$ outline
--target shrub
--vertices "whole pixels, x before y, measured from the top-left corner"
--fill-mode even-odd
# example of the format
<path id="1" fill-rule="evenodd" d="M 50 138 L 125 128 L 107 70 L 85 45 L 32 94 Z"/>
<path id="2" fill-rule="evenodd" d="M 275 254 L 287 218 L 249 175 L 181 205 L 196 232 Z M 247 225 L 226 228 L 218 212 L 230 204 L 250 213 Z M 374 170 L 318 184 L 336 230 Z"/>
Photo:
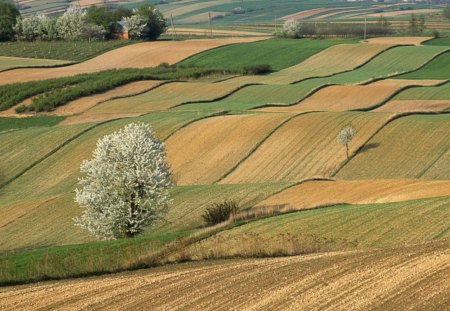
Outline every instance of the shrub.
<path id="1" fill-rule="evenodd" d="M 15 107 L 15 112 L 18 113 L 22 113 L 26 111 L 27 109 L 26 105 L 23 104 L 21 105 L 16 108 Z"/>
<path id="2" fill-rule="evenodd" d="M 432 32 L 434 38 L 440 38 L 440 34 L 439 31 L 435 30 Z"/>
<path id="3" fill-rule="evenodd" d="M 244 69 L 244 74 L 263 75 L 272 72 L 272 69 L 270 65 L 266 64 L 260 64 L 258 65 L 245 66 Z"/>
<path id="4" fill-rule="evenodd" d="M 227 220 L 231 217 L 229 216 L 236 214 L 239 209 L 238 204 L 234 201 L 225 200 L 224 202 L 220 203 L 215 203 L 211 206 L 207 207 L 202 216 L 207 225 L 214 225 Z"/>

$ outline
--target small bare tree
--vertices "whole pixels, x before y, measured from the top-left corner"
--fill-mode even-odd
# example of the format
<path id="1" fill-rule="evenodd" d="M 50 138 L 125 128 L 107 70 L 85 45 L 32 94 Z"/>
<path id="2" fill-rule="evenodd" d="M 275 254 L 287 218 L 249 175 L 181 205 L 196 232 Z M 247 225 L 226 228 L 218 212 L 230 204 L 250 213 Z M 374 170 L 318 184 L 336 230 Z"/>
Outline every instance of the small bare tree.
<path id="1" fill-rule="evenodd" d="M 351 125 L 349 125 L 342 128 L 337 137 L 337 142 L 342 145 L 346 147 L 346 151 L 347 159 L 349 158 L 349 144 L 356 135 L 357 133 L 356 129 Z"/>

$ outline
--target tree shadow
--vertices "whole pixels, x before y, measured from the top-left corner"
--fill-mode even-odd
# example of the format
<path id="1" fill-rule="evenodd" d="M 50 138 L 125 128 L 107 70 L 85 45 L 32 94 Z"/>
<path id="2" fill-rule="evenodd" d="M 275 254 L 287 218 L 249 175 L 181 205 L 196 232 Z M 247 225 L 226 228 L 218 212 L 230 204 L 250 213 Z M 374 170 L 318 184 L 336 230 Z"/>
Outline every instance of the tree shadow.
<path id="1" fill-rule="evenodd" d="M 368 144 L 367 144 L 362 148 L 360 152 L 362 153 L 363 152 L 369 151 L 371 149 L 375 149 L 381 145 L 378 143 L 370 143 Z"/>

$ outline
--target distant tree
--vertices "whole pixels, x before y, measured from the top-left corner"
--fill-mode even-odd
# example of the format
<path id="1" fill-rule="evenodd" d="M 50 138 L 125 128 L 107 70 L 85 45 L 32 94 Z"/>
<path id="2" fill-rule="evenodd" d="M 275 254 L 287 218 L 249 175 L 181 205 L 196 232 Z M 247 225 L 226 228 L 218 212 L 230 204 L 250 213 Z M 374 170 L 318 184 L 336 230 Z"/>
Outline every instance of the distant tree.
<path id="1" fill-rule="evenodd" d="M 13 39 L 15 34 L 14 27 L 16 23 L 17 18 L 19 18 L 20 14 L 16 7 L 11 3 L 7 2 L 3 0 L 0 0 L 0 41 L 4 41 Z"/>
<path id="2" fill-rule="evenodd" d="M 291 19 L 289 20 L 288 20 L 284 23 L 283 28 L 282 35 L 289 38 L 300 38 L 301 36 L 301 24 L 297 20 Z"/>
<path id="3" fill-rule="evenodd" d="M 449 19 L 450 19 L 450 6 L 447 5 L 443 10 L 442 14 L 444 18 Z"/>
<path id="4" fill-rule="evenodd" d="M 94 5 L 87 8 L 86 13 L 86 18 L 87 22 L 95 25 L 103 27 L 104 31 L 108 38 L 112 37 L 112 34 L 114 29 L 114 25 L 117 21 L 121 19 L 117 19 L 116 15 L 113 10 L 109 9 L 109 8 L 104 6 L 100 7 Z"/>
<path id="5" fill-rule="evenodd" d="M 114 239 L 124 237 L 132 237 L 142 232 L 144 228 L 153 224 L 163 217 L 171 201 L 168 189 L 172 184 L 170 166 L 166 162 L 165 146 L 156 136 L 150 125 L 131 123 L 122 129 L 99 140 L 92 159 L 82 162 L 81 171 L 83 175 L 79 180 L 82 189 L 76 189 L 75 200 L 79 205 L 85 209 L 81 217 L 74 219 L 76 224 L 88 230 L 101 239 Z"/>
<path id="6" fill-rule="evenodd" d="M 347 127 L 342 128 L 337 137 L 337 142 L 342 145 L 346 147 L 346 152 L 347 160 L 349 157 L 349 145 L 353 138 L 356 136 L 357 132 L 355 128 L 351 125 L 345 126 Z"/>
<path id="7" fill-rule="evenodd" d="M 145 22 L 145 27 L 142 32 L 141 37 L 146 40 L 156 40 L 160 35 L 166 31 L 167 27 L 167 22 L 162 13 L 154 6 L 149 4 L 145 4 L 137 9 L 135 13 L 141 17 Z"/>
<path id="8" fill-rule="evenodd" d="M 140 16 L 138 15 L 134 15 L 132 16 L 123 18 L 123 22 L 127 25 L 126 26 L 128 33 L 130 39 L 137 39 L 141 38 L 143 31 L 146 26 L 145 20 Z"/>
<path id="9" fill-rule="evenodd" d="M 82 31 L 83 27 L 87 21 L 86 20 L 86 13 L 77 7 L 70 7 L 64 14 L 57 19 L 56 26 L 58 32 L 58 36 L 62 39 L 69 40 L 77 40 L 82 38 Z"/>
<path id="10" fill-rule="evenodd" d="M 86 39 L 90 42 L 92 40 L 101 40 L 105 38 L 106 30 L 102 27 L 104 26 L 96 25 L 91 23 L 87 23 L 82 26 L 82 33 L 81 38 Z"/>
<path id="11" fill-rule="evenodd" d="M 130 17 L 133 15 L 133 11 L 130 9 L 123 7 L 119 7 L 113 11 L 113 13 L 115 16 L 115 20 L 118 21 L 122 20 L 125 17 Z"/>

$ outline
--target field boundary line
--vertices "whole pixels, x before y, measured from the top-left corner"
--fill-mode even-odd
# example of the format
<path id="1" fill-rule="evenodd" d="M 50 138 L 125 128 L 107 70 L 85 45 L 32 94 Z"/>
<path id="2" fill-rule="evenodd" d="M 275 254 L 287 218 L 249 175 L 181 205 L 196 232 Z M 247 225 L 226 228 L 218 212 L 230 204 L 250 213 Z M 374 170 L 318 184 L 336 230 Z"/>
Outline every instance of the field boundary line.
<path id="1" fill-rule="evenodd" d="M 209 100 L 186 101 L 179 104 L 177 104 L 169 108 L 169 110 L 180 107 L 186 105 L 199 103 L 203 103 L 207 104 L 208 103 L 212 103 L 223 100 L 224 99 L 230 96 L 244 88 L 248 86 L 262 85 L 263 84 L 253 83 L 247 83 L 249 84 L 244 84 L 239 86 L 232 90 L 228 93 L 219 97 Z"/>
<path id="2" fill-rule="evenodd" d="M 409 112 L 397 113 L 392 116 L 387 120 L 363 143 L 353 152 L 351 154 L 348 159 L 344 160 L 330 175 L 331 177 L 335 177 L 348 163 L 360 153 L 369 142 L 371 140 L 388 125 L 397 120 L 401 118 L 410 116 L 415 115 L 433 115 L 450 114 L 450 112 L 443 111 L 441 112 Z"/>
<path id="3" fill-rule="evenodd" d="M 245 155 L 232 167 L 226 172 L 220 178 L 214 182 L 212 184 L 216 184 L 220 182 L 227 177 L 234 171 L 243 163 L 255 152 L 258 150 L 261 145 L 271 137 L 274 133 L 288 122 L 292 120 L 297 117 L 308 114 L 317 113 L 321 113 L 318 111 L 307 111 L 309 112 L 304 112 L 298 113 L 288 117 L 288 118 L 281 122 L 276 126 L 264 137 Z"/>
<path id="4" fill-rule="evenodd" d="M 409 89 L 412 88 L 433 87 L 438 87 L 450 82 L 450 80 L 445 80 L 447 81 L 440 82 L 434 85 L 427 85 L 413 84 L 405 86 L 402 87 L 396 90 L 385 98 L 385 99 L 371 106 L 364 108 L 359 108 L 351 110 L 349 111 L 355 111 L 368 112 L 381 107 L 388 103 L 391 100 L 397 95 L 404 91 Z"/>

